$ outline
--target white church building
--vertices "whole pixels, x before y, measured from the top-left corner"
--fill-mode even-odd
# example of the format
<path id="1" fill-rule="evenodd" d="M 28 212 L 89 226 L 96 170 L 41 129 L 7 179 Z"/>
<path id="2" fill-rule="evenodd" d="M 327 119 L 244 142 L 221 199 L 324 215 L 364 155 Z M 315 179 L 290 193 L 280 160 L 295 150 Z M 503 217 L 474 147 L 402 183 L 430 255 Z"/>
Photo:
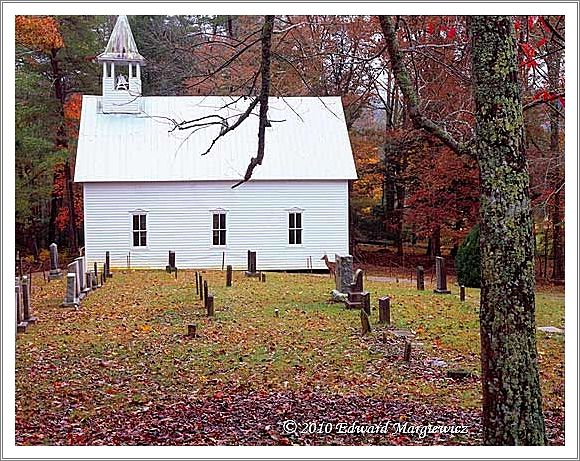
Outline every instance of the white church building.
<path id="1" fill-rule="evenodd" d="M 203 97 L 141 96 L 141 75 L 145 61 L 138 51 L 126 17 L 119 16 L 105 51 L 97 58 L 102 67 L 102 96 L 83 96 L 74 182 L 83 183 L 85 251 L 88 263 L 103 262 L 107 250 L 114 267 L 149 268 L 166 268 L 169 250 L 175 251 L 177 268 L 216 268 L 230 264 L 236 269 L 246 268 L 247 250 L 257 251 L 257 270 L 288 270 L 325 268 L 321 256 L 349 253 L 349 182 L 357 177 L 340 97 L 270 97 L 268 115 L 271 126 L 267 128 L 264 161 L 254 171 L 252 179 L 236 188 L 231 187 L 242 179 L 251 158 L 257 151 L 258 109 L 238 127 L 217 140 L 210 151 L 204 155 L 220 131 L 221 123 L 184 130 L 175 129 L 175 123 L 207 117 L 206 121 L 227 120 L 231 125 L 250 103 L 250 98 L 215 96 Z"/>

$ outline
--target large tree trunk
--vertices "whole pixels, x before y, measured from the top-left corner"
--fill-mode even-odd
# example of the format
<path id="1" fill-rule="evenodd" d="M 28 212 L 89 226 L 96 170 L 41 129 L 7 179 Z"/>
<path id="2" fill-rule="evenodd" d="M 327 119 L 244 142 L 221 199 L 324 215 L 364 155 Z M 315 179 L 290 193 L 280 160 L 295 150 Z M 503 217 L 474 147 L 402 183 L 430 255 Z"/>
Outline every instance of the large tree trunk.
<path id="1" fill-rule="evenodd" d="M 540 445 L 546 442 L 538 368 L 536 337 L 534 281 L 534 242 L 529 194 L 529 178 L 526 164 L 522 106 L 518 79 L 517 46 L 511 19 L 506 16 L 474 16 L 468 18 L 472 44 L 472 57 L 476 111 L 476 151 L 481 180 L 480 229 L 482 276 L 480 316 L 482 364 L 484 443 L 488 445 Z"/>

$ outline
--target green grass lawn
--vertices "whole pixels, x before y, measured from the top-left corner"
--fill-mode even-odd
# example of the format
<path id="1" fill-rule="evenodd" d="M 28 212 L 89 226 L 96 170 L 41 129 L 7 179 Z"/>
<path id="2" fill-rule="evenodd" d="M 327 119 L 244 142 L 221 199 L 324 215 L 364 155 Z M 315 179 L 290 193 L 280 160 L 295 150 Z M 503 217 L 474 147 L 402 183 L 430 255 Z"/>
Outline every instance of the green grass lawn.
<path id="1" fill-rule="evenodd" d="M 380 296 L 391 296 L 393 324 L 416 332 L 412 363 L 402 361 L 402 345 L 393 340 L 383 341 L 384 326 L 378 324 L 377 310 L 372 310 L 373 332 L 361 337 L 359 313 L 328 302 L 332 283 L 330 278 L 268 272 L 266 284 L 234 272 L 234 287 L 225 288 L 225 272 L 203 272 L 215 297 L 215 317 L 208 319 L 196 293 L 193 271 L 180 271 L 177 279 L 162 271 L 116 271 L 106 285 L 83 300 L 80 310 L 60 307 L 65 290 L 65 280 L 45 283 L 35 277 L 32 301 L 39 322 L 17 337 L 16 350 L 16 405 L 17 427 L 42 427 L 43 421 L 56 420 L 77 429 L 94 417 L 148 407 L 152 403 L 191 397 L 208 398 L 242 387 L 253 393 L 300 392 L 311 391 L 332 396 L 352 394 L 442 405 L 469 410 L 480 407 L 480 385 L 477 378 L 455 381 L 445 377 L 448 368 L 463 368 L 479 373 L 478 290 L 468 290 L 467 302 L 460 303 L 456 288 L 453 295 L 434 295 L 430 289 L 420 293 L 411 285 L 367 281 L 365 288 L 371 292 L 374 309 Z M 564 362 L 564 336 L 537 333 L 545 409 L 559 411 L 563 410 Z M 564 327 L 564 295 L 555 291 L 537 294 L 537 324 Z M 27 441 L 33 443 L 58 443 L 47 429 Z M 187 323 L 197 323 L 200 337 L 192 340 L 185 336 Z M 447 368 L 432 367 L 428 362 L 434 358 L 445 360 Z"/>

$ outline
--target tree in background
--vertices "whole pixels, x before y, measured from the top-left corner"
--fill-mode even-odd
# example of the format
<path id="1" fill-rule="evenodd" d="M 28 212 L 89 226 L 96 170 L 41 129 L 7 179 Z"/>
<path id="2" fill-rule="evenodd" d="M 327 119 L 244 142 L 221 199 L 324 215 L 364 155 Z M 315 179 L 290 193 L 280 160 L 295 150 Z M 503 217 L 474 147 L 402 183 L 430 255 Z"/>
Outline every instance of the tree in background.
<path id="1" fill-rule="evenodd" d="M 18 88 L 16 112 L 21 129 L 17 136 L 16 170 L 18 186 L 39 190 L 41 194 L 29 195 L 29 203 L 21 202 L 17 210 L 17 226 L 23 231 L 20 235 L 19 245 L 34 249 L 56 240 L 58 232 L 66 229 L 66 241 L 72 252 L 77 253 L 80 235 L 79 226 L 82 222 L 82 217 L 78 217 L 79 189 L 73 185 L 72 170 L 74 166 L 74 147 L 76 143 L 76 134 L 69 129 L 65 113 L 69 98 L 77 92 L 92 93 L 100 86 L 91 62 L 101 45 L 99 41 L 99 18 L 92 16 L 16 16 L 16 38 L 17 46 L 16 67 L 17 81 L 22 82 L 22 87 Z M 30 117 L 41 112 L 42 116 L 32 124 Z M 47 234 L 44 234 L 47 218 L 46 208 L 50 209 Z M 52 175 L 52 186 L 48 187 L 48 178 Z M 32 137 L 40 142 L 30 142 Z M 50 199 L 46 196 L 50 190 Z"/>

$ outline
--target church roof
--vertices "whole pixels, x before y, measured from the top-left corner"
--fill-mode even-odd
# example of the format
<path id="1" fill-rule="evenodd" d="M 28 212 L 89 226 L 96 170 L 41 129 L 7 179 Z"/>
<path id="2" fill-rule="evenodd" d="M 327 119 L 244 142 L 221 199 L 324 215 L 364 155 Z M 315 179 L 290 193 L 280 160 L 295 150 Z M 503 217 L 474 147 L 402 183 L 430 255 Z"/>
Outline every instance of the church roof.
<path id="1" fill-rule="evenodd" d="M 99 62 L 107 61 L 130 62 L 144 62 L 143 56 L 139 53 L 126 15 L 119 15 L 104 52 L 97 57 Z"/>
<path id="2" fill-rule="evenodd" d="M 226 96 L 154 96 L 141 98 L 142 110 L 141 114 L 105 114 L 100 110 L 101 96 L 84 96 L 77 152 L 75 182 L 173 181 L 241 180 L 251 158 L 257 154 L 258 108 L 241 125 L 218 140 L 207 155 L 202 155 L 220 131 L 221 123 L 181 131 L 174 128 L 173 119 L 177 122 L 212 117 L 205 122 L 227 119 L 230 126 L 247 107 L 251 100 Z M 263 163 L 254 170 L 253 180 L 319 180 L 356 179 L 356 171 L 340 97 L 270 97 L 268 116 L 272 125 L 266 129 L 265 152 Z"/>

